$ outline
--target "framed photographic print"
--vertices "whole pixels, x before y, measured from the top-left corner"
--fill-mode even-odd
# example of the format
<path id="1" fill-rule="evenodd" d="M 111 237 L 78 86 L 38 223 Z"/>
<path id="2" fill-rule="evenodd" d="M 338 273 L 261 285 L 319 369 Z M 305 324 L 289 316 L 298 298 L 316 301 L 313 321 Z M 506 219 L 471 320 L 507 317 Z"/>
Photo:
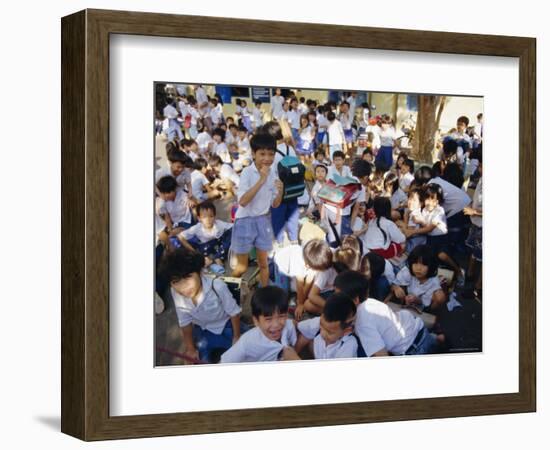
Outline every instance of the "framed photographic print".
<path id="1" fill-rule="evenodd" d="M 62 18 L 62 431 L 85 440 L 95 440 L 299 427 L 536 411 L 535 266 L 535 186 L 536 125 L 535 39 L 527 38 L 94 10 L 87 10 Z"/>

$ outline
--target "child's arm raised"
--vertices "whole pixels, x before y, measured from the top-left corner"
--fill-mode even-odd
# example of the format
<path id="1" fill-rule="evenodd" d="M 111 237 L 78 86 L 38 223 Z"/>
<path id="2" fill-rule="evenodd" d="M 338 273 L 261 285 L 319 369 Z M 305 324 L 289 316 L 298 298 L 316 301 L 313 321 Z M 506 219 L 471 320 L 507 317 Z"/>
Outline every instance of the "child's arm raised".
<path id="1" fill-rule="evenodd" d="M 260 176 L 259 180 L 246 192 L 243 194 L 239 200 L 239 206 L 245 207 L 251 202 L 257 193 L 261 188 L 268 178 L 270 171 L 271 170 L 269 166 L 262 166 L 259 170 Z"/>
<path id="2" fill-rule="evenodd" d="M 276 209 L 281 204 L 284 192 L 284 186 L 281 180 L 276 178 L 275 182 L 275 186 L 277 190 L 277 195 L 273 201 L 271 206 Z"/>

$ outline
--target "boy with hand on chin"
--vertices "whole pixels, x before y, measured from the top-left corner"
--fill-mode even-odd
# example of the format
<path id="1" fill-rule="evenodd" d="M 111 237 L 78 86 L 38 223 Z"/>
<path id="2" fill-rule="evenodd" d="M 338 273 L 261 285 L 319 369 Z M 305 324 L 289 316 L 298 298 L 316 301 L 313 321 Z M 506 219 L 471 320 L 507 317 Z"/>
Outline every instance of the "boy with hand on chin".
<path id="1" fill-rule="evenodd" d="M 250 141 L 254 163 L 242 170 L 240 182 L 237 194 L 239 206 L 235 215 L 235 222 L 233 227 L 231 248 L 236 255 L 237 261 L 232 276 L 239 277 L 245 273 L 248 267 L 248 258 L 251 248 L 256 248 L 257 261 L 260 271 L 260 281 L 262 286 L 267 286 L 269 282 L 268 253 L 272 250 L 273 240 L 273 233 L 270 214 L 270 207 L 277 208 L 280 204 L 284 193 L 283 184 L 271 169 L 275 156 L 276 142 L 274 137 L 266 133 L 258 133 L 252 137 Z"/>

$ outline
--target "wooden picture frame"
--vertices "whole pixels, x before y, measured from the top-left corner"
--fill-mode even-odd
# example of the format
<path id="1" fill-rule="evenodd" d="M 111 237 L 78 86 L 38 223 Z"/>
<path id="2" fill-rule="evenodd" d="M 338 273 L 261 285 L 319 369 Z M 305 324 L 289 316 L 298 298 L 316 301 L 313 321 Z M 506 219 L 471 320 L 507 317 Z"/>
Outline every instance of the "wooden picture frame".
<path id="1" fill-rule="evenodd" d="M 62 18 L 62 350 L 62 432 L 86 440 L 114 439 L 314 426 L 525 412 L 536 411 L 536 172 L 536 39 L 529 38 L 313 24 L 99 10 L 86 10 Z M 520 164 L 519 249 L 519 393 L 351 403 L 236 410 L 114 417 L 109 415 L 109 40 L 110 34 L 123 34 L 325 46 L 510 57 L 519 57 Z"/>

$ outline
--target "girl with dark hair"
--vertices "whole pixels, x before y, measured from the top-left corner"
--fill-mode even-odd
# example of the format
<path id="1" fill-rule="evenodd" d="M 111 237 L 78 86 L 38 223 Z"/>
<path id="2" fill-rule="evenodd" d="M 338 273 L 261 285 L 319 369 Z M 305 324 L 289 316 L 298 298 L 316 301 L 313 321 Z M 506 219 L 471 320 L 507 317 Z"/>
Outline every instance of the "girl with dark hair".
<path id="1" fill-rule="evenodd" d="M 373 206 L 375 217 L 368 222 L 368 227 L 363 239 L 363 249 L 375 252 L 384 258 L 389 259 L 401 255 L 406 240 L 405 236 L 397 226 L 391 219 L 391 204 L 390 199 L 383 197 L 378 197 L 374 199 Z"/>
<path id="2" fill-rule="evenodd" d="M 437 275 L 438 267 L 438 259 L 436 255 L 428 245 L 418 245 L 410 254 L 407 260 L 407 265 L 400 270 L 391 289 L 396 298 L 400 300 L 407 305 L 411 305 L 423 310 L 437 311 L 445 304 L 447 297 L 441 286 L 440 280 Z"/>

